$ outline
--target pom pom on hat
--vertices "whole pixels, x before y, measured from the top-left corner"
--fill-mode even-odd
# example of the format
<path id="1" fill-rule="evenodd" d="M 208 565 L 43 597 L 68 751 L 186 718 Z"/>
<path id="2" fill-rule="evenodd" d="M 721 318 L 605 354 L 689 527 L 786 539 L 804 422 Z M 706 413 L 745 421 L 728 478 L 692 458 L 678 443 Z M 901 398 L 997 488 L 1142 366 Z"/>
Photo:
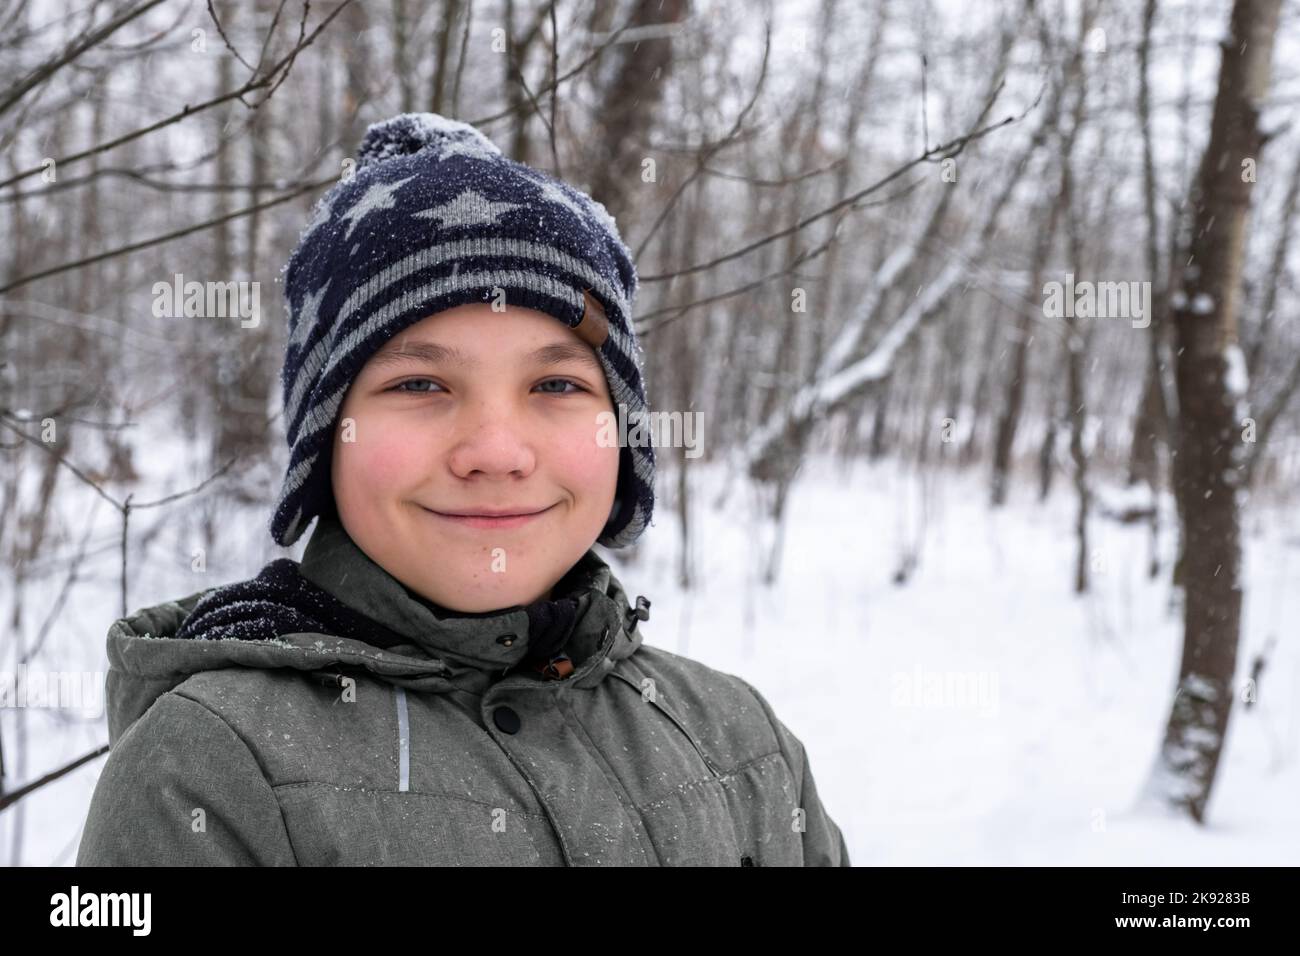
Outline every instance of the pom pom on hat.
<path id="1" fill-rule="evenodd" d="M 444 147 L 456 144 L 472 143 L 477 149 L 500 156 L 500 150 L 488 137 L 471 125 L 431 113 L 406 113 L 369 126 L 358 149 L 357 158 L 358 166 L 362 168 L 394 157 L 414 154 L 425 148 L 437 146 L 440 159 Z"/>

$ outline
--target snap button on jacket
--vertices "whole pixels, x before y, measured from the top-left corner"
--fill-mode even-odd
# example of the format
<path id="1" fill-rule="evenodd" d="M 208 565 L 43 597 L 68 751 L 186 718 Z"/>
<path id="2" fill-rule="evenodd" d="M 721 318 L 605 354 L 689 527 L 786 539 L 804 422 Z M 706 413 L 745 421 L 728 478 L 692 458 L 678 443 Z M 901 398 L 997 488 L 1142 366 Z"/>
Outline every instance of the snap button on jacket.
<path id="1" fill-rule="evenodd" d="M 109 631 L 107 692 L 110 752 L 93 795 L 78 854 L 78 865 L 577 865 L 848 866 L 843 835 L 820 801 L 803 746 L 746 681 L 642 642 L 649 601 L 632 608 L 610 567 L 592 550 L 581 561 L 576 625 L 565 647 L 565 666 L 544 672 L 525 666 L 529 616 L 522 610 L 443 618 L 362 553 L 334 519 L 321 518 L 300 564 L 302 575 L 404 642 L 381 647 L 353 638 L 298 632 L 267 640 L 175 638 L 205 591 L 148 608 L 115 623 Z"/>

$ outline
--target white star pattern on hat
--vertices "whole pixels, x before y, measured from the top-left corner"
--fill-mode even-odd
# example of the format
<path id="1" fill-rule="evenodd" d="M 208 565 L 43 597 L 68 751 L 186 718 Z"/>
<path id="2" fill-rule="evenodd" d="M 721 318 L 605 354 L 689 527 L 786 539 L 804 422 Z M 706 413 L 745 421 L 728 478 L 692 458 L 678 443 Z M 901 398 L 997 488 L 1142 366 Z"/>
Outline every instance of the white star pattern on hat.
<path id="1" fill-rule="evenodd" d="M 474 190 L 468 188 L 443 205 L 432 207 L 413 214 L 414 217 L 438 220 L 441 228 L 445 229 L 458 226 L 495 225 L 502 214 L 513 209 L 522 208 L 522 204 L 506 202 L 493 202 Z"/>
<path id="2" fill-rule="evenodd" d="M 298 311 L 296 322 L 293 333 L 289 341 L 289 347 L 298 347 L 306 340 L 308 334 L 317 322 L 319 307 L 332 280 L 327 279 L 325 283 L 314 293 L 307 293 Z"/>
<path id="3" fill-rule="evenodd" d="M 348 228 L 344 235 L 345 239 L 350 238 L 353 231 L 365 216 L 374 211 L 392 208 L 396 205 L 394 194 L 398 188 L 415 177 L 411 176 L 392 182 L 381 182 L 371 185 L 357 202 L 352 205 L 344 215 L 340 217 L 340 221 L 349 222 Z"/>

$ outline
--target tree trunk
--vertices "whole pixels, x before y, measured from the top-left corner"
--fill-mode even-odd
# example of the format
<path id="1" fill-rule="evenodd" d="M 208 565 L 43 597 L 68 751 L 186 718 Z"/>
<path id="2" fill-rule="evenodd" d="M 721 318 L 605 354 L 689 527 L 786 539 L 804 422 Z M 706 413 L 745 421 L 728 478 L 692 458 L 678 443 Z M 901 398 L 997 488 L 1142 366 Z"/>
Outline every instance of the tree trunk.
<path id="1" fill-rule="evenodd" d="M 1075 530 L 1076 538 L 1075 593 L 1082 594 L 1089 590 L 1089 545 L 1088 524 L 1091 502 L 1088 474 L 1088 460 L 1084 442 L 1087 414 L 1084 365 L 1088 338 L 1074 310 L 1068 310 L 1064 320 L 1066 328 L 1063 359 L 1066 375 L 1065 421 L 1069 424 L 1069 449 L 1072 466 L 1072 478 L 1077 498 Z M 1087 74 L 1080 68 L 1072 124 L 1061 153 L 1062 176 L 1061 193 L 1067 218 L 1067 241 L 1071 266 L 1076 272 L 1085 272 L 1084 235 L 1087 213 L 1076 194 L 1074 170 L 1074 147 L 1086 118 L 1087 96 Z M 1086 12 L 1079 42 L 1086 37 L 1089 21 Z"/>
<path id="2" fill-rule="evenodd" d="M 618 44 L 612 55 L 618 57 L 612 80 L 604 90 L 597 115 L 602 131 L 592 144 L 602 155 L 592 157 L 590 193 L 617 219 L 628 207 L 627 194 L 639 181 L 640 170 L 634 167 L 641 157 L 633 155 L 634 141 L 652 120 L 655 107 L 662 99 L 666 85 L 666 75 L 674 66 L 674 38 L 665 36 Z M 632 27 L 675 24 L 684 20 L 691 14 L 691 4 L 686 0 L 637 0 L 627 18 Z M 660 183 L 669 170 L 659 169 Z"/>
<path id="3" fill-rule="evenodd" d="M 1016 434 L 1023 408 L 1028 362 L 1028 349 L 1033 339 L 1030 318 L 1023 309 L 1018 309 L 1010 364 L 1005 382 L 1005 395 L 995 429 L 990 495 L 991 506 L 999 507 L 1005 503 Z M 1083 42 L 1091 25 L 1095 8 L 1089 8 L 1080 27 L 1079 41 L 1075 44 L 1061 76 L 1054 82 L 1049 103 L 1034 137 L 1035 144 L 1041 145 L 1059 122 L 1066 91 L 1079 83 L 1082 72 Z M 1051 200 L 1046 224 L 1040 228 L 1033 251 L 1027 300 L 1041 302 L 1044 276 L 1058 222 L 1064 208 L 1060 190 Z M 1045 25 L 1041 30 L 1044 51 L 1051 49 Z M 1062 152 L 1071 146 L 1073 133 L 1062 144 Z"/>
<path id="4" fill-rule="evenodd" d="M 1239 504 L 1237 498 L 1245 457 L 1237 420 L 1245 406 L 1244 363 L 1237 339 L 1237 309 L 1245 234 L 1252 184 L 1243 169 L 1259 159 L 1264 140 L 1258 124 L 1260 105 L 1267 90 L 1281 0 L 1235 0 L 1229 37 L 1222 45 L 1221 71 L 1208 143 L 1193 190 L 1191 207 L 1196 220 L 1180 290 L 1173 298 L 1179 414 L 1174 482 L 1184 513 L 1185 638 L 1177 690 L 1162 745 L 1143 797 L 1186 812 L 1203 823 L 1231 712 L 1242 599 Z"/>
<path id="5" fill-rule="evenodd" d="M 279 314 L 271 296 L 259 294 L 259 314 L 257 323 L 245 329 L 242 319 L 208 317 L 211 322 L 225 322 L 220 331 L 222 353 L 218 362 L 217 427 L 213 450 L 213 469 L 221 468 L 229 459 L 237 459 L 236 475 L 252 463 L 265 460 L 268 454 L 268 420 L 271 386 L 276 376 L 270 340 L 270 316 Z M 247 174 L 254 186 L 249 192 L 248 205 L 253 206 L 263 199 L 259 185 L 269 179 L 273 101 L 259 106 L 249 130 Z M 209 281 L 259 283 L 262 290 L 275 289 L 274 282 L 261 280 L 264 258 L 261 254 L 264 235 L 264 216 L 256 211 L 245 219 L 246 235 L 243 264 L 230 273 L 208 276 Z M 251 503 L 260 500 L 262 489 L 235 485 L 236 496 Z"/>

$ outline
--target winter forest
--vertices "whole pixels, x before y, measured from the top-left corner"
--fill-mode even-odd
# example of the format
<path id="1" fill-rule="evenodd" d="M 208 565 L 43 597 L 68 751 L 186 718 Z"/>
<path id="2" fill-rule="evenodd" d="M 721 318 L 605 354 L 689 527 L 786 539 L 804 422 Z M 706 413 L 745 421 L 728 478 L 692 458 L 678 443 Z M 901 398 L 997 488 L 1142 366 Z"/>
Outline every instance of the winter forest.
<path id="1" fill-rule="evenodd" d="M 760 686 L 799 738 L 856 865 L 1298 865 L 1300 860 L 1300 17 L 1292 0 L 253 0 L 0 0 L 0 861 L 9 866 L 71 866 L 107 748 L 105 637 L 114 621 L 141 608 L 249 577 L 285 551 L 266 532 L 288 456 L 279 373 L 287 336 L 282 270 L 320 195 L 350 171 L 367 126 L 401 112 L 433 112 L 474 124 L 510 157 L 566 178 L 606 206 L 633 255 L 640 285 L 634 309 L 651 410 L 662 412 L 654 521 L 634 547 L 603 552 L 624 582 L 654 603 L 645 640 Z M 248 293 L 186 309 L 189 281 Z"/>

